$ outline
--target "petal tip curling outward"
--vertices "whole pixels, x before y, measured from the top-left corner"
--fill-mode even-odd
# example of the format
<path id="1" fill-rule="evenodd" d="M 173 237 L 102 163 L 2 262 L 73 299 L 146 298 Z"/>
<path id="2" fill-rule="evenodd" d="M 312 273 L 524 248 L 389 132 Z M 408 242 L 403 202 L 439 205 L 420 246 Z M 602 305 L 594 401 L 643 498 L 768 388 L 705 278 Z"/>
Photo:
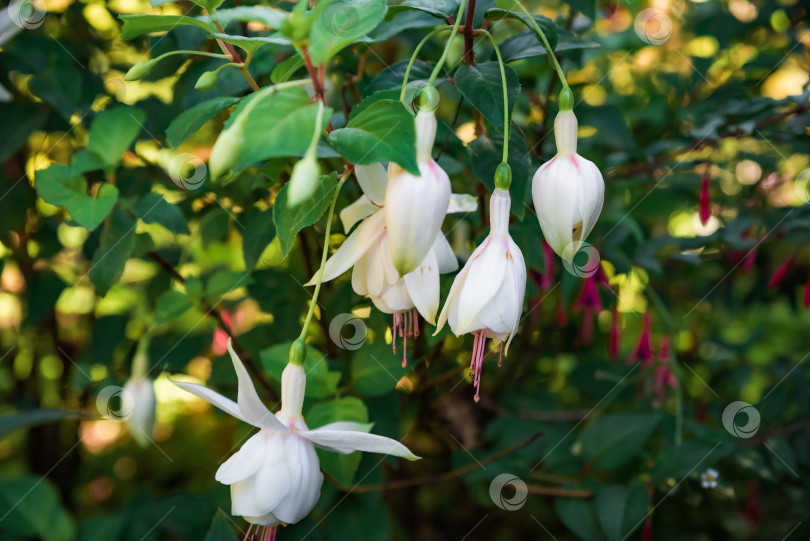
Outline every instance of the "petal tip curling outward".
<path id="1" fill-rule="evenodd" d="M 228 341 L 228 348 L 238 380 L 238 393 L 237 402 L 239 410 L 246 422 L 260 428 L 264 428 L 274 430 L 285 430 L 288 428 L 280 422 L 266 407 L 261 401 L 249 375 L 246 368 L 234 350 L 231 338 Z"/>
<path id="2" fill-rule="evenodd" d="M 412 461 L 421 459 L 401 443 L 393 439 L 368 433 L 349 430 L 336 430 L 323 427 L 318 429 L 298 432 L 300 436 L 307 439 L 318 446 L 345 450 L 372 452 L 401 457 Z"/>

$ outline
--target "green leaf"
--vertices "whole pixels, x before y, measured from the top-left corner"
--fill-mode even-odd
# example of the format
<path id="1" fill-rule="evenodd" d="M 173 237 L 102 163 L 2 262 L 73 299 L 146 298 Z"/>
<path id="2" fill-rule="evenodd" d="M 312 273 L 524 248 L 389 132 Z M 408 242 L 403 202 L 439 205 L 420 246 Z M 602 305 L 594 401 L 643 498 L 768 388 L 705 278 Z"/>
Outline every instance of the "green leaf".
<path id="1" fill-rule="evenodd" d="M 497 62 L 487 62 L 474 65 L 461 64 L 453 76 L 456 88 L 463 97 L 469 101 L 472 106 L 484 115 L 494 127 L 502 133 L 504 124 L 503 97 L 500 69 Z M 511 115 L 520 93 L 520 83 L 517 75 L 509 66 L 504 65 L 507 86 L 508 108 L 507 116 L 511 119 Z"/>
<path id="2" fill-rule="evenodd" d="M 36 538 L 45 541 L 71 541 L 75 534 L 75 526 L 71 516 L 61 503 L 58 491 L 48 478 L 31 475 L 0 478 L 0 515 L 3 519 L 0 524 L 0 537 L 23 538 Z"/>
<path id="3" fill-rule="evenodd" d="M 137 14 L 135 15 L 121 15 L 119 16 L 123 23 L 121 39 L 125 41 L 147 33 L 169 31 L 180 26 L 194 26 L 209 32 L 213 30 L 213 27 L 200 20 L 191 17 L 175 15 L 157 15 Z"/>
<path id="4" fill-rule="evenodd" d="M 87 150 L 81 150 L 75 153 L 74 153 L 71 159 L 71 171 L 73 175 L 79 175 L 91 171 L 104 169 L 106 165 L 102 159 L 96 154 Z"/>
<path id="5" fill-rule="evenodd" d="M 285 184 L 276 198 L 273 209 L 276 233 L 280 241 L 283 259 L 287 257 L 293 245 L 296 236 L 300 230 L 317 222 L 326 211 L 330 204 L 337 185 L 337 174 L 333 171 L 331 174 L 322 176 L 312 195 L 300 205 L 296 207 L 288 207 L 287 202 L 287 195 L 289 184 Z"/>
<path id="6" fill-rule="evenodd" d="M 524 24 L 536 37 L 537 41 L 542 44 L 542 39 L 531 24 L 527 16 L 521 12 L 516 12 L 498 8 L 490 8 L 484 16 L 488 19 L 496 20 L 506 18 L 517 20 Z M 539 14 L 532 14 L 534 20 L 543 32 L 552 50 L 555 50 L 558 40 L 558 33 L 557 28 L 553 21 L 547 17 Z"/>
<path id="7" fill-rule="evenodd" d="M 340 372 L 330 371 L 327 360 L 325 355 L 313 346 L 308 345 L 306 358 L 303 365 L 307 376 L 307 384 L 305 390 L 305 397 L 320 398 L 331 396 L 335 391 L 341 376 Z M 284 369 L 287 365 L 289 358 L 289 352 L 292 342 L 285 342 L 260 351 L 260 360 L 265 371 L 271 375 L 276 381 L 281 382 L 281 377 Z"/>
<path id="8" fill-rule="evenodd" d="M 228 108 L 239 102 L 241 98 L 227 97 L 219 97 L 200 103 L 183 112 L 172 120 L 166 130 L 166 134 L 167 140 L 172 147 L 176 148 L 218 114 Z"/>
<path id="9" fill-rule="evenodd" d="M 327 60 L 348 45 L 357 41 L 371 32 L 382 22 L 386 14 L 387 8 L 387 0 L 323 0 L 318 3 L 314 14 L 315 18 L 310 30 L 310 44 L 309 51 L 313 64 L 318 65 Z"/>
<path id="10" fill-rule="evenodd" d="M 211 12 L 217 9 L 225 0 L 192 0 L 193 3 L 205 9 L 206 11 Z"/>
<path id="11" fill-rule="evenodd" d="M 592 502 L 578 498 L 557 498 L 554 505 L 558 516 L 567 527 L 583 540 L 590 541 L 599 541 L 603 539 L 597 520 L 597 515 Z M 563 488 L 576 488 L 570 483 L 566 483 Z"/>
<path id="12" fill-rule="evenodd" d="M 252 273 L 260 259 L 263 252 L 272 241 L 276 233 L 273 218 L 273 209 L 268 209 L 254 215 L 247 223 L 243 235 L 243 255 L 247 272 Z"/>
<path id="13" fill-rule="evenodd" d="M 317 403 L 308 410 L 305 417 L 310 428 L 314 429 L 336 421 L 352 421 L 360 423 L 368 423 L 368 410 L 361 400 L 355 397 L 345 397 L 335 400 Z M 323 469 L 337 480 L 339 484 L 345 487 L 350 487 L 362 457 L 360 452 L 354 452 L 348 455 L 316 449 Z"/>
<path id="14" fill-rule="evenodd" d="M 171 232 L 178 234 L 190 234 L 185 217 L 177 206 L 166 201 L 162 195 L 154 192 L 149 192 L 138 200 L 132 207 L 134 214 L 148 224 L 156 223 L 161 225 Z"/>
<path id="15" fill-rule="evenodd" d="M 244 133 L 250 135 L 244 137 L 244 141 L 236 151 L 238 155 L 233 170 L 233 175 L 254 164 L 271 157 L 302 156 L 309 146 L 315 126 L 318 106 L 310 103 L 310 99 L 304 90 L 297 88 L 291 88 L 276 93 L 263 99 L 249 114 L 244 126 Z M 242 113 L 255 95 L 242 100 L 226 123 L 226 131 L 232 129 L 234 120 Z M 324 122 L 322 127 L 325 128 L 331 116 L 331 109 L 327 108 L 324 113 Z"/>
<path id="16" fill-rule="evenodd" d="M 53 165 L 46 169 L 36 172 L 35 179 L 35 186 L 38 196 L 49 204 L 61 207 L 65 206 L 78 195 L 86 195 L 87 186 L 85 180 L 80 176 L 72 174 L 71 168 L 65 165 Z"/>
<path id="17" fill-rule="evenodd" d="M 545 56 L 547 52 L 541 42 L 538 42 L 535 35 L 530 32 L 524 32 L 506 39 L 500 45 L 500 49 L 504 62 L 511 62 L 527 58 L 541 56 Z M 602 46 L 599 43 L 582 38 L 571 32 L 564 30 L 560 30 L 558 42 L 555 48 L 555 52 L 560 53 L 568 50 L 598 48 Z"/>
<path id="18" fill-rule="evenodd" d="M 711 466 L 719 459 L 729 454 L 734 448 L 729 445 L 718 445 L 717 442 L 691 441 L 677 446 L 673 446 L 666 449 L 657 457 L 650 473 L 652 481 L 657 484 L 664 483 L 673 478 L 676 483 L 694 471 L 701 471 Z"/>
<path id="19" fill-rule="evenodd" d="M 402 365 L 402 352 L 398 355 L 393 353 L 391 346 L 380 341 L 358 348 L 352 356 L 350 368 L 351 381 L 355 389 L 363 395 L 371 397 L 384 395 L 394 390 L 398 381 L 411 369 Z"/>
<path id="20" fill-rule="evenodd" d="M 305 65 L 303 58 L 300 55 L 296 54 L 284 60 L 276 65 L 270 75 L 271 81 L 275 84 L 286 82 L 296 71 Z"/>
<path id="21" fill-rule="evenodd" d="M 230 520 L 221 509 L 218 510 L 213 519 L 204 541 L 238 541 L 230 525 Z"/>
<path id="22" fill-rule="evenodd" d="M 91 230 L 96 229 L 112 210 L 118 199 L 118 189 L 112 184 L 101 184 L 95 199 L 86 193 L 87 187 L 83 177 L 72 174 L 70 167 L 62 165 L 54 165 L 45 170 L 37 172 L 35 183 L 38 195 L 47 202 L 54 205 L 66 207 L 75 221 L 81 225 Z"/>
<path id="23" fill-rule="evenodd" d="M 409 10 L 416 10 L 428 13 L 440 19 L 446 19 L 451 16 L 455 17 L 458 11 L 459 4 L 458 0 L 393 0 L 392 4 L 388 8 L 388 15 L 396 14 L 402 11 Z"/>
<path id="24" fill-rule="evenodd" d="M 601 418 L 588 425 L 581 435 L 582 457 L 590 462 L 591 467 L 596 470 L 608 470 L 616 468 L 636 458 L 659 422 L 659 416 L 652 414 L 616 414 Z"/>
<path id="25" fill-rule="evenodd" d="M 597 514 L 602 530 L 609 541 L 619 541 L 627 537 L 640 526 L 646 515 L 650 500 L 649 490 L 641 482 L 636 482 L 630 487 L 615 485 L 604 487 L 599 490 L 595 502 Z"/>
<path id="26" fill-rule="evenodd" d="M 100 186 L 96 199 L 85 194 L 80 194 L 72 199 L 68 204 L 68 210 L 75 221 L 81 225 L 91 230 L 95 229 L 103 222 L 113 209 L 118 199 L 118 190 L 114 185 L 105 183 Z"/>
<path id="27" fill-rule="evenodd" d="M 211 297 L 224 295 L 240 287 L 246 287 L 254 281 L 251 277 L 243 273 L 227 269 L 214 273 L 208 280 L 206 286 L 206 296 Z"/>
<path id="28" fill-rule="evenodd" d="M 34 106 L 16 101 L 10 104 L 0 103 L 0 114 L 4 121 L 4 129 L 3 136 L 0 140 L 0 162 L 4 162 L 24 145 L 33 132 L 40 129 L 50 117 L 48 108 L 43 106 Z"/>
<path id="29" fill-rule="evenodd" d="M 292 45 L 289 39 L 277 33 L 271 36 L 259 36 L 247 37 L 239 35 L 234 35 L 219 33 L 212 33 L 209 37 L 221 40 L 241 48 L 251 55 L 263 47 L 269 44 L 284 46 Z"/>
<path id="30" fill-rule="evenodd" d="M 214 14 L 199 17 L 200 20 L 206 21 L 219 21 L 222 27 L 225 28 L 232 22 L 258 22 L 267 27 L 277 29 L 289 18 L 289 14 L 282 10 L 268 6 L 260 5 L 253 6 L 240 6 L 217 10 Z"/>
<path id="31" fill-rule="evenodd" d="M 414 117 L 399 101 L 386 99 L 376 101 L 351 117 L 346 127 L 330 133 L 329 140 L 333 147 L 351 162 L 362 166 L 383 161 L 393 161 L 409 172 L 415 175 L 419 174 L 415 147 L 416 135 Z"/>
<path id="32" fill-rule="evenodd" d="M 4 438 L 13 431 L 24 429 L 64 419 L 80 417 L 84 416 L 83 412 L 57 409 L 33 409 L 35 410 L 22 411 L 0 416 L 0 438 Z"/>
<path id="33" fill-rule="evenodd" d="M 155 322 L 159 324 L 173 320 L 180 317 L 192 308 L 193 304 L 189 298 L 180 291 L 173 290 L 169 290 L 161 294 L 156 301 L 155 316 Z"/>
<path id="34" fill-rule="evenodd" d="M 110 288 L 117 283 L 123 272 L 125 265 L 135 246 L 135 232 L 136 220 L 128 217 L 121 210 L 115 210 L 102 231 L 99 247 L 95 252 L 90 272 L 90 280 L 101 295 L 106 295 Z"/>
<path id="35" fill-rule="evenodd" d="M 135 140 L 143 124 L 145 117 L 144 112 L 140 109 L 132 107 L 118 107 L 109 109 L 97 114 L 90 127 L 87 150 L 98 155 L 106 166 L 113 166 L 117 165 L 122 155 Z"/>

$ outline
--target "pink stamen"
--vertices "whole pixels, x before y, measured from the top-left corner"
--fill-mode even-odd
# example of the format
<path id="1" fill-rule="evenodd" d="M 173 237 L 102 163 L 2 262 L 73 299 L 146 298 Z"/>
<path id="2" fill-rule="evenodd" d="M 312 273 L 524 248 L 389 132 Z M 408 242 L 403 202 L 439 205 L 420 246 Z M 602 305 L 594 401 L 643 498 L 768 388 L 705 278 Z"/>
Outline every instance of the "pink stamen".
<path id="1" fill-rule="evenodd" d="M 249 527 L 245 536 L 243 539 L 243 541 L 247 541 L 251 538 L 250 534 L 254 526 L 254 524 L 251 524 Z"/>
<path id="2" fill-rule="evenodd" d="M 480 386 L 484 353 L 485 348 L 486 336 L 485 330 L 475 331 L 475 338 L 473 352 L 473 356 L 471 362 L 471 372 L 474 371 L 474 385 L 476 390 L 474 398 L 475 402 L 479 402 L 480 398 Z"/>
<path id="3" fill-rule="evenodd" d="M 498 364 L 499 368 L 503 366 L 502 362 L 503 356 L 503 342 L 501 342 L 499 349 L 499 360 Z"/>

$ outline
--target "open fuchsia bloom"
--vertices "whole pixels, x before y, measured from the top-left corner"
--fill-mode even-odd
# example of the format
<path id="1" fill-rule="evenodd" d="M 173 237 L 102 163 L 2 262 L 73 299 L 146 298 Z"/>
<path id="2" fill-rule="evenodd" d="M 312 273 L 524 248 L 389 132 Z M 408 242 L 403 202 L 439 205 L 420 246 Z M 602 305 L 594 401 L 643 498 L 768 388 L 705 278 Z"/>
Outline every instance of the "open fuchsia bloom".
<path id="1" fill-rule="evenodd" d="M 231 487 L 232 514 L 242 516 L 250 523 L 264 529 L 260 538 L 270 540 L 275 525 L 296 523 L 306 516 L 318 501 L 323 480 L 315 447 L 346 454 L 356 451 L 376 452 L 415 460 L 419 459 L 397 440 L 367 433 L 372 425 L 339 421 L 311 430 L 307 427 L 302 412 L 306 380 L 304 369 L 300 364 L 289 363 L 282 374 L 282 397 L 280 410 L 274 415 L 262 403 L 245 367 L 233 349 L 229 340 L 228 347 L 238 380 L 238 398 L 235 402 L 201 385 L 185 382 L 174 382 L 179 387 L 203 399 L 234 417 L 261 429 L 221 466 L 215 476 L 216 480 Z"/>
<path id="2" fill-rule="evenodd" d="M 509 234 L 508 230 L 511 199 L 508 191 L 497 187 L 490 198 L 490 233 L 481 245 L 477 247 L 463 268 L 456 276 L 445 304 L 440 315 L 436 332 L 440 331 L 447 321 L 456 336 L 473 332 L 475 336 L 470 370 L 474 374 L 475 400 L 479 400 L 481 376 L 486 337 L 501 341 L 501 354 L 508 353 L 509 344 L 517 331 L 521 316 L 526 285 L 526 267 L 522 253 Z"/>
<path id="3" fill-rule="evenodd" d="M 340 212 L 340 218 L 347 233 L 359 220 L 363 220 L 341 246 L 325 263 L 323 278 L 324 282 L 334 279 L 353 266 L 352 287 L 357 294 L 370 297 L 375 306 L 382 312 L 393 314 L 394 348 L 398 332 L 403 341 L 403 365 L 406 365 L 405 346 L 406 338 L 418 332 L 417 313 L 433 325 L 439 306 L 439 274 L 456 271 L 458 263 L 442 231 L 438 231 L 421 262 L 414 270 L 401 277 L 394 266 L 389 248 L 391 240 L 385 221 L 386 186 L 389 182 L 385 169 L 380 163 L 368 166 L 355 166 L 355 172 L 364 195 Z M 444 213 L 471 212 L 477 210 L 477 201 L 473 196 L 452 194 Z M 307 284 L 314 285 L 317 275 Z"/>
<path id="4" fill-rule="evenodd" d="M 602 209 L 604 198 L 604 180 L 598 168 L 590 161 L 577 154 L 577 120 L 572 110 L 562 107 L 555 120 L 554 125 L 557 153 L 552 159 L 541 166 L 535 174 L 532 183 L 533 202 L 544 237 L 555 252 L 562 258 L 571 262 L 596 223 Z"/>

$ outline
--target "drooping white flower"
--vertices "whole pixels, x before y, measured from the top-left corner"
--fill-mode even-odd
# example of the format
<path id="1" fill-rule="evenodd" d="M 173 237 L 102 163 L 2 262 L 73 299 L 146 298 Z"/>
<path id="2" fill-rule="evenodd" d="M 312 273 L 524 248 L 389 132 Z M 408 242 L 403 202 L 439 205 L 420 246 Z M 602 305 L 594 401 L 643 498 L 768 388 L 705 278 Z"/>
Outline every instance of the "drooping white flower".
<path id="1" fill-rule="evenodd" d="M 451 197 L 451 189 L 448 175 L 436 162 L 431 155 L 436 132 L 437 122 L 433 111 L 420 110 L 416 116 L 416 135 L 417 161 L 420 173 L 414 176 L 393 163 L 389 167 L 389 180 L 386 191 L 385 222 L 390 238 L 389 246 L 394 268 L 403 276 L 413 271 L 425 258 L 440 231 Z"/>
<path id="2" fill-rule="evenodd" d="M 269 527 L 279 523 L 290 524 L 297 522 L 307 515 L 318 501 L 323 480 L 315 447 L 346 454 L 356 451 L 378 452 L 414 460 L 419 458 L 400 443 L 392 439 L 367 433 L 371 426 L 353 422 L 337 422 L 309 431 L 302 414 L 306 377 L 303 366 L 290 363 L 282 374 L 282 407 L 274 416 L 262 403 L 245 368 L 229 341 L 228 348 L 238 379 L 238 398 L 235 402 L 201 385 L 185 382 L 173 382 L 180 387 L 205 400 L 229 414 L 260 429 L 233 455 L 220 467 L 215 476 L 216 480 L 231 487 L 232 514 L 242 516 L 252 524 Z"/>
<path id="3" fill-rule="evenodd" d="M 356 175 L 364 195 L 340 212 L 340 218 L 347 233 L 358 221 L 362 220 L 332 257 L 327 260 L 324 269 L 323 282 L 330 281 L 352 267 L 352 288 L 358 294 L 370 297 L 375 306 L 385 313 L 393 314 L 394 348 L 398 332 L 405 343 L 406 337 L 419 333 L 416 312 L 433 325 L 439 306 L 439 274 L 456 271 L 458 263 L 445 237 L 440 231 L 423 259 L 415 269 L 401 278 L 393 264 L 389 247 L 391 239 L 385 224 L 386 186 L 389 181 L 383 166 L 378 163 L 372 165 L 355 167 Z M 446 213 L 469 212 L 476 210 L 478 204 L 473 196 L 452 194 Z M 306 284 L 313 285 L 316 281 L 317 275 Z M 403 365 L 407 364 L 403 350 Z"/>
<path id="4" fill-rule="evenodd" d="M 491 338 L 501 342 L 501 355 L 508 353 L 508 347 L 518 328 L 522 311 L 526 284 L 526 267 L 522 253 L 509 234 L 508 227 L 511 200 L 508 190 L 495 188 L 490 200 L 490 233 L 480 246 L 474 251 L 462 270 L 457 274 L 438 321 L 437 334 L 447 321 L 456 337 L 468 333 L 475 333 L 470 371 L 474 374 L 474 384 L 476 388 L 475 401 L 479 400 L 480 382 L 486 339 Z"/>
<path id="5" fill-rule="evenodd" d="M 125 383 L 124 390 L 132 399 L 132 407 L 130 415 L 126 421 L 132 437 L 142 448 L 149 445 L 155 425 L 156 399 L 153 380 L 144 377 L 137 379 L 133 377 Z"/>
<path id="6" fill-rule="evenodd" d="M 590 161 L 577 154 L 577 120 L 572 110 L 561 110 L 556 117 L 554 124 L 557 153 L 551 160 L 541 166 L 533 177 L 532 188 L 533 201 L 542 231 L 548 243 L 557 254 L 564 259 L 571 262 L 594 226 L 601 212 L 604 199 L 604 180 L 598 168 Z"/>

